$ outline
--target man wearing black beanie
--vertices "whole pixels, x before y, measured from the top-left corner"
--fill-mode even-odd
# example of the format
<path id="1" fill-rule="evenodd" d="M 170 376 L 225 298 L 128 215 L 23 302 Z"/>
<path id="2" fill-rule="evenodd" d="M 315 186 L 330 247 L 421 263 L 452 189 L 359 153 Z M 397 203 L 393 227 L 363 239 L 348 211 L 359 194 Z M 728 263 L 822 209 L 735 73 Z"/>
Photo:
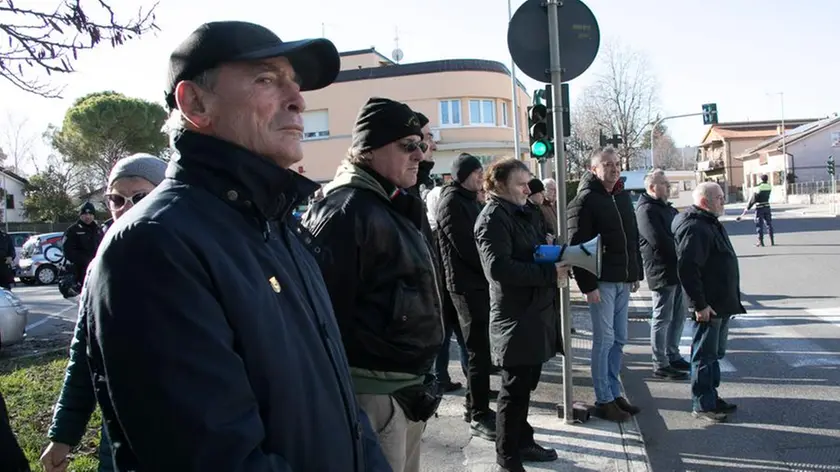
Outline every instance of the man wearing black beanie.
<path id="1" fill-rule="evenodd" d="M 358 401 L 369 417 L 387 459 L 395 472 L 420 472 L 420 440 L 427 421 L 436 411 L 440 398 L 431 368 L 442 341 L 442 327 L 435 269 L 430 249 L 421 231 L 424 213 L 422 201 L 404 190 L 415 185 L 419 165 L 428 149 L 418 117 L 407 105 L 385 98 L 373 97 L 361 108 L 354 127 L 348 157 L 339 167 L 334 180 L 324 187 L 324 198 L 312 206 L 302 219 L 303 225 L 313 233 L 315 249 L 340 329 Z"/>
<path id="2" fill-rule="evenodd" d="M 442 261 L 446 275 L 446 286 L 457 312 L 468 353 L 468 388 L 465 419 L 470 421 L 471 435 L 492 441 L 496 440 L 496 414 L 489 407 L 491 363 L 489 333 L 489 286 L 482 268 L 474 234 L 474 226 L 482 208 L 477 199 L 477 193 L 482 187 L 482 165 L 479 159 L 467 153 L 462 153 L 453 163 L 451 171 L 453 181 L 442 190 L 436 217 Z"/>

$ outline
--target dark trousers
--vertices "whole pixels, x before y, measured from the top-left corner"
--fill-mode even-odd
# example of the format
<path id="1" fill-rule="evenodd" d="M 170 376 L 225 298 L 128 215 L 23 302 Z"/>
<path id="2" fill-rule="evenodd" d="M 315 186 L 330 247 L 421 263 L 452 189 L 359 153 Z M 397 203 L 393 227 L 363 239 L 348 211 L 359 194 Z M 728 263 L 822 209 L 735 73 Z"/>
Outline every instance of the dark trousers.
<path id="1" fill-rule="evenodd" d="M 711 411 L 715 409 L 718 397 L 717 389 L 720 385 L 721 377 L 719 361 L 724 357 L 726 350 L 730 317 L 716 317 L 707 322 L 694 322 L 694 333 L 691 351 L 691 380 L 692 402 L 693 409 L 697 411 Z"/>
<path id="2" fill-rule="evenodd" d="M 441 385 L 450 383 L 452 381 L 448 372 L 448 367 L 450 359 L 450 350 L 451 338 L 454 332 L 459 348 L 459 354 L 462 371 L 465 377 L 467 376 L 467 353 L 464 340 L 461 329 L 459 325 L 457 312 L 448 291 L 442 290 L 441 297 L 443 304 L 442 314 L 444 327 L 444 338 L 433 367 L 436 377 Z"/>
<path id="3" fill-rule="evenodd" d="M 501 386 L 498 397 L 497 428 L 496 448 L 498 465 L 509 468 L 521 465 L 520 450 L 534 444 L 534 431 L 532 427 L 527 421 L 531 392 L 535 390 L 538 384 L 541 373 L 542 364 L 533 366 L 502 367 L 501 380 Z"/>
<path id="4" fill-rule="evenodd" d="M 764 225 L 766 224 L 769 237 L 770 237 L 771 243 L 774 242 L 774 232 L 772 224 L 772 213 L 770 207 L 766 208 L 757 208 L 756 210 L 754 219 L 756 227 L 756 233 L 758 237 L 758 241 L 763 244 L 764 238 Z"/>
<path id="5" fill-rule="evenodd" d="M 482 290 L 462 293 L 450 293 L 457 312 L 468 355 L 467 372 L 468 391 L 466 395 L 465 405 L 472 418 L 489 410 L 491 361 L 489 337 L 489 291 Z"/>

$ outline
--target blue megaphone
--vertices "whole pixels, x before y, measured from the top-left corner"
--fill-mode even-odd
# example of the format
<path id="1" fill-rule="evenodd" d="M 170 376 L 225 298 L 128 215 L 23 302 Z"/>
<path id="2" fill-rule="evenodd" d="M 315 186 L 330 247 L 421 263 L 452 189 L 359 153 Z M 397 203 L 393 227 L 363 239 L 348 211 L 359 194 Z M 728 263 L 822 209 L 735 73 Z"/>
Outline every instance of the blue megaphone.
<path id="1" fill-rule="evenodd" d="M 586 270 L 599 277 L 601 272 L 601 260 L 602 248 L 600 234 L 590 241 L 576 245 L 540 245 L 535 247 L 534 254 L 534 262 L 541 264 L 558 263 L 563 263 Z"/>

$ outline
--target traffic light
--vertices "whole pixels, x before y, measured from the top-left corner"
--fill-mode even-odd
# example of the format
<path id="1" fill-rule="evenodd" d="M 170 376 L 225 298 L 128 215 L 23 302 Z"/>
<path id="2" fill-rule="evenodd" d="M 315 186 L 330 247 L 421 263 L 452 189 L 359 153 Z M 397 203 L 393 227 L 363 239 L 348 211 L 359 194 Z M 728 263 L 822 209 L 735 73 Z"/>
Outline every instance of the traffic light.
<path id="1" fill-rule="evenodd" d="M 835 162 L 833 158 L 833 155 L 828 157 L 827 166 L 828 173 L 831 177 L 835 175 Z"/>
<path id="2" fill-rule="evenodd" d="M 718 124 L 718 115 L 717 108 L 715 103 L 711 103 L 702 105 L 703 119 L 703 125 L 711 125 Z"/>
<path id="3" fill-rule="evenodd" d="M 553 145 L 553 121 L 549 111 L 552 102 L 550 85 L 544 90 L 538 90 L 534 96 L 534 104 L 527 109 L 528 115 L 528 123 L 530 147 L 530 154 L 532 158 L 540 160 L 551 158 L 554 152 Z M 543 98 L 546 103 L 542 104 Z"/>

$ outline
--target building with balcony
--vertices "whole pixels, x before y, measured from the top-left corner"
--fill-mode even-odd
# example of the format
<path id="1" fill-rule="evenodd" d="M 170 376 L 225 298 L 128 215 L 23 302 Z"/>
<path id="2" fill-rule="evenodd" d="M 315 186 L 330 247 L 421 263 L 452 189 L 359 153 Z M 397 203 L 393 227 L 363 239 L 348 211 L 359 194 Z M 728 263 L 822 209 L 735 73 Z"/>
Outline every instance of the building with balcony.
<path id="1" fill-rule="evenodd" d="M 308 106 L 304 114 L 305 137 L 303 144 L 304 158 L 294 169 L 315 181 L 326 182 L 331 181 L 339 164 L 345 157 L 350 144 L 351 133 L 359 108 L 372 96 L 386 97 L 403 102 L 428 117 L 437 143 L 433 175 L 448 176 L 452 161 L 462 152 L 468 152 L 487 162 L 501 157 L 514 156 L 514 138 L 511 79 L 507 67 L 496 61 L 468 59 L 443 60 L 404 64 L 397 64 L 373 49 L 341 52 L 341 71 L 335 83 L 324 89 L 303 93 Z M 526 108 L 530 100 L 524 86 L 520 82 L 517 87 L 520 122 L 527 123 Z M 523 156 L 527 155 L 528 135 L 520 132 Z"/>
<path id="2" fill-rule="evenodd" d="M 840 160 L 840 118 L 836 113 L 829 117 L 803 125 L 787 131 L 782 135 L 772 137 L 747 150 L 735 158 L 743 164 L 745 179 L 745 192 L 748 196 L 759 183 L 762 175 L 768 175 L 769 183 L 775 188 L 771 195 L 771 202 L 786 202 L 788 194 L 801 193 L 816 193 L 820 185 L 828 187 L 827 182 L 831 180 L 827 168 L 828 157 L 837 154 L 835 160 Z"/>
<path id="3" fill-rule="evenodd" d="M 707 131 L 698 147 L 697 154 L 697 172 L 699 181 L 715 181 L 723 187 L 727 202 L 743 201 L 744 175 L 743 161 L 735 159 L 749 149 L 774 136 L 779 136 L 785 130 L 790 130 L 802 125 L 813 122 L 819 119 L 797 119 L 795 120 L 785 120 L 783 128 L 781 120 L 719 123 L 711 126 Z"/>

